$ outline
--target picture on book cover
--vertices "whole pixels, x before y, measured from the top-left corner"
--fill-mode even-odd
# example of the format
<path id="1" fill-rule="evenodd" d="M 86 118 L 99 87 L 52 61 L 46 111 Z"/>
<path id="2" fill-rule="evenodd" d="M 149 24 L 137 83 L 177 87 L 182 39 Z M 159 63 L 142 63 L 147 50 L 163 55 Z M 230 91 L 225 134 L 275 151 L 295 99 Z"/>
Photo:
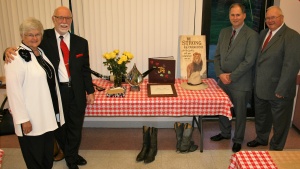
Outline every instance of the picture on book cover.
<path id="1" fill-rule="evenodd" d="M 173 56 L 168 56 L 170 57 L 159 57 L 149 58 L 148 63 L 148 67 L 149 69 L 156 68 L 148 74 L 148 82 L 151 83 L 175 83 L 175 61 Z"/>
<path id="2" fill-rule="evenodd" d="M 186 79 L 188 79 L 193 72 L 199 71 L 202 79 L 207 77 L 206 52 L 206 45 L 205 36 L 203 35 L 184 35 L 180 36 L 180 62 L 181 78 Z"/>

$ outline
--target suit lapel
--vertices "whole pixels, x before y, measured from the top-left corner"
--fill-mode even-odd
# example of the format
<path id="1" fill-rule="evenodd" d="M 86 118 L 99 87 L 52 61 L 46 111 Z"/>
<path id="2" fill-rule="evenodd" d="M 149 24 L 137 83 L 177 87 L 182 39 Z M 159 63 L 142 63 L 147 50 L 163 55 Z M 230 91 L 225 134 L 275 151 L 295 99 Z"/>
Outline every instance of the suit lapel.
<path id="1" fill-rule="evenodd" d="M 279 40 L 286 29 L 286 25 L 284 24 L 276 33 L 271 39 L 263 51 L 261 51 L 262 45 L 264 41 L 264 40 L 266 37 L 268 32 L 267 30 L 264 32 L 263 33 L 260 45 L 261 45 L 260 50 L 258 52 L 258 62 L 259 64 L 263 62 L 269 58 L 267 57 L 272 57 L 269 55 L 264 55 L 264 53 L 270 49 L 271 47 L 272 49 L 273 44 Z"/>
<path id="2" fill-rule="evenodd" d="M 283 33 L 286 28 L 286 27 L 285 23 L 276 33 L 271 39 L 268 43 L 264 50 L 261 52 L 263 53 L 267 51 L 275 42 L 279 40 Z M 267 37 L 267 33 L 264 37 L 264 39 L 266 35 Z M 262 42 L 262 44 L 264 40 L 263 38 Z"/>
<path id="3" fill-rule="evenodd" d="M 224 44 L 226 45 L 223 45 L 224 49 L 223 50 L 227 51 L 227 56 L 228 54 L 229 52 L 230 54 L 231 49 L 232 51 L 234 40 L 231 45 L 231 48 L 228 49 L 229 43 L 230 43 L 230 39 L 232 34 L 232 29 L 231 28 L 227 30 L 226 31 L 224 35 Z"/>
<path id="4" fill-rule="evenodd" d="M 51 49 L 55 49 L 58 48 L 57 40 L 56 37 L 54 29 L 52 29 L 51 33 L 50 31 L 49 42 L 50 46 L 51 44 Z M 55 58 L 56 56 L 59 60 L 59 52 L 60 51 L 56 50 L 54 52 L 55 54 Z"/>
<path id="5" fill-rule="evenodd" d="M 227 55 L 229 55 L 229 54 L 237 45 L 238 43 L 239 45 L 239 41 L 243 39 L 244 35 L 246 32 L 246 26 L 244 23 L 244 25 L 236 36 L 233 42 L 232 43 L 231 47 L 228 49 Z M 228 40 L 229 39 L 228 43 L 229 45 L 230 38 L 229 36 Z M 231 33 L 230 31 L 230 35 L 231 37 Z"/>
<path id="6" fill-rule="evenodd" d="M 70 52 L 69 63 L 71 67 L 72 63 L 70 62 L 72 62 L 76 55 L 76 50 L 73 49 L 76 49 L 76 43 L 74 39 L 74 35 L 70 33 L 70 50 L 69 48 Z"/>

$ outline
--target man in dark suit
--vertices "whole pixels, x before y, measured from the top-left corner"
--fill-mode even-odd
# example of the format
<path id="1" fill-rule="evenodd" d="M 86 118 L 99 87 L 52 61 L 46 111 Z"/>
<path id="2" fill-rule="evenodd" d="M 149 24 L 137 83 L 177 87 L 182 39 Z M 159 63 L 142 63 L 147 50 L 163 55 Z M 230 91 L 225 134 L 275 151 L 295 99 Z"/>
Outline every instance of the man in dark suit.
<path id="1" fill-rule="evenodd" d="M 255 90 L 254 94 L 255 104 L 255 124 L 257 137 L 252 141 L 248 142 L 246 146 L 255 147 L 262 145 L 264 146 L 268 145 L 269 136 L 273 125 L 273 135 L 270 141 L 270 150 L 283 150 L 290 127 L 293 108 L 293 102 L 296 91 L 296 79 L 300 66 L 300 34 L 291 29 L 284 24 L 284 17 L 280 8 L 276 6 L 273 6 L 268 8 L 265 19 L 268 29 L 263 30 L 260 34 L 260 44 L 261 48 L 258 52 L 258 56 L 256 64 L 255 79 Z"/>
<path id="2" fill-rule="evenodd" d="M 78 169 L 78 165 L 83 165 L 88 164 L 86 160 L 78 154 L 79 148 L 81 141 L 83 124 L 84 120 L 86 104 L 93 104 L 94 100 L 94 89 L 90 72 L 89 61 L 88 42 L 83 38 L 73 34 L 69 33 L 70 26 L 72 22 L 72 12 L 67 8 L 62 6 L 55 9 L 52 19 L 54 25 L 54 29 L 48 29 L 44 31 L 43 39 L 39 47 L 43 50 L 46 55 L 53 65 L 60 83 L 60 88 L 65 118 L 65 125 L 55 132 L 55 137 L 57 140 L 65 155 L 65 159 L 68 167 L 71 169 Z M 63 40 L 69 50 L 69 59 L 65 64 L 63 50 L 60 45 L 62 40 Z M 5 52 L 7 56 L 6 59 L 11 58 L 10 54 L 13 53 L 13 48 L 9 48 Z"/>
<path id="3" fill-rule="evenodd" d="M 253 73 L 253 65 L 254 65 L 258 48 L 258 33 L 248 27 L 244 22 L 246 17 L 245 8 L 242 4 L 235 3 L 230 6 L 229 17 L 232 26 L 222 29 L 220 33 L 216 50 L 214 64 L 217 77 L 219 77 L 218 84 L 229 96 L 234 106 L 234 111 L 236 115 L 235 130 L 234 136 L 232 140 L 234 144 L 233 143 L 232 152 L 237 152 L 241 150 L 241 145 L 244 139 L 246 120 L 247 104 L 251 97 Z M 218 141 L 231 138 L 231 122 L 226 116 L 219 116 L 219 125 L 221 133 L 210 138 L 213 141 Z"/>

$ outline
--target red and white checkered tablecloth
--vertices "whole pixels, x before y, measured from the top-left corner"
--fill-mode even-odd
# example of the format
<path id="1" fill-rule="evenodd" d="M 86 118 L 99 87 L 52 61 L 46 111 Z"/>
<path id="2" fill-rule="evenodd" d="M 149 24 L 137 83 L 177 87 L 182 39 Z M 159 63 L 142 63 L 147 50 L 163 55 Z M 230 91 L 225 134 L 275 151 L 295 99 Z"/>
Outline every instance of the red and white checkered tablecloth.
<path id="1" fill-rule="evenodd" d="M 0 150 L 0 169 L 1 169 L 2 165 L 2 160 L 4 153 L 4 152 L 1 148 Z"/>
<path id="2" fill-rule="evenodd" d="M 148 79 L 144 79 L 143 83 L 140 86 L 140 91 L 136 92 L 130 90 L 130 85 L 126 83 L 122 84 L 127 88 L 126 96 L 123 98 L 106 97 L 106 91 L 102 91 L 100 92 L 96 90 L 95 95 L 95 101 L 93 105 L 87 105 L 86 112 L 86 116 L 210 116 L 221 115 L 226 116 L 231 119 L 232 117 L 230 110 L 232 104 L 229 98 L 217 84 L 215 80 L 210 78 L 206 79 L 203 79 L 203 82 L 208 84 L 208 88 L 204 90 L 192 91 L 181 88 L 180 84 L 187 81 L 186 80 L 176 79 L 175 86 L 178 97 L 148 97 L 147 92 L 147 87 Z M 94 79 L 93 82 L 99 86 L 104 87 L 107 91 L 114 83 L 101 79 Z"/>
<path id="3" fill-rule="evenodd" d="M 236 153 L 231 156 L 230 164 L 228 168 L 229 169 L 278 169 L 272 159 L 268 151 L 241 151 L 237 153 Z"/>

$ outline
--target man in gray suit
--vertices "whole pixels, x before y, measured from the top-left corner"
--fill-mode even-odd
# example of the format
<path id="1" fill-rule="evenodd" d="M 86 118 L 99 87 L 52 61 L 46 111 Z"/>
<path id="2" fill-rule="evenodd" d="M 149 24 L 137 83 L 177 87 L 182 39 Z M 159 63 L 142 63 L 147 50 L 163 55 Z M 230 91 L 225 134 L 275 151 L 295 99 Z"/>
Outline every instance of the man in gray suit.
<path id="1" fill-rule="evenodd" d="M 232 140 L 234 144 L 233 143 L 232 152 L 237 152 L 241 150 L 241 145 L 244 139 L 244 136 L 246 124 L 246 120 L 247 104 L 251 97 L 253 86 L 253 68 L 257 54 L 257 52 L 259 45 L 258 33 L 247 26 L 244 22 L 246 17 L 245 8 L 242 4 L 235 3 L 230 6 L 229 17 L 232 26 L 222 29 L 220 33 L 216 50 L 214 64 L 217 77 L 219 77 L 218 84 L 229 96 L 234 106 L 234 111 L 236 115 L 235 130 L 234 136 Z M 218 141 L 231 138 L 231 122 L 226 116 L 219 116 L 219 125 L 221 133 L 215 136 L 211 137 L 211 141 Z"/>
<path id="2" fill-rule="evenodd" d="M 248 142 L 246 146 L 255 147 L 262 145 L 264 146 L 268 145 L 269 137 L 272 126 L 273 124 L 273 135 L 270 142 L 269 150 L 283 150 L 290 127 L 293 108 L 293 102 L 296 91 L 296 79 L 300 66 L 300 34 L 291 29 L 284 24 L 284 17 L 280 8 L 276 6 L 271 6 L 267 11 L 265 20 L 268 27 L 268 29 L 263 30 L 260 34 L 260 43 L 261 47 L 259 51 L 256 65 L 255 82 L 255 124 L 257 137 L 252 141 Z"/>

